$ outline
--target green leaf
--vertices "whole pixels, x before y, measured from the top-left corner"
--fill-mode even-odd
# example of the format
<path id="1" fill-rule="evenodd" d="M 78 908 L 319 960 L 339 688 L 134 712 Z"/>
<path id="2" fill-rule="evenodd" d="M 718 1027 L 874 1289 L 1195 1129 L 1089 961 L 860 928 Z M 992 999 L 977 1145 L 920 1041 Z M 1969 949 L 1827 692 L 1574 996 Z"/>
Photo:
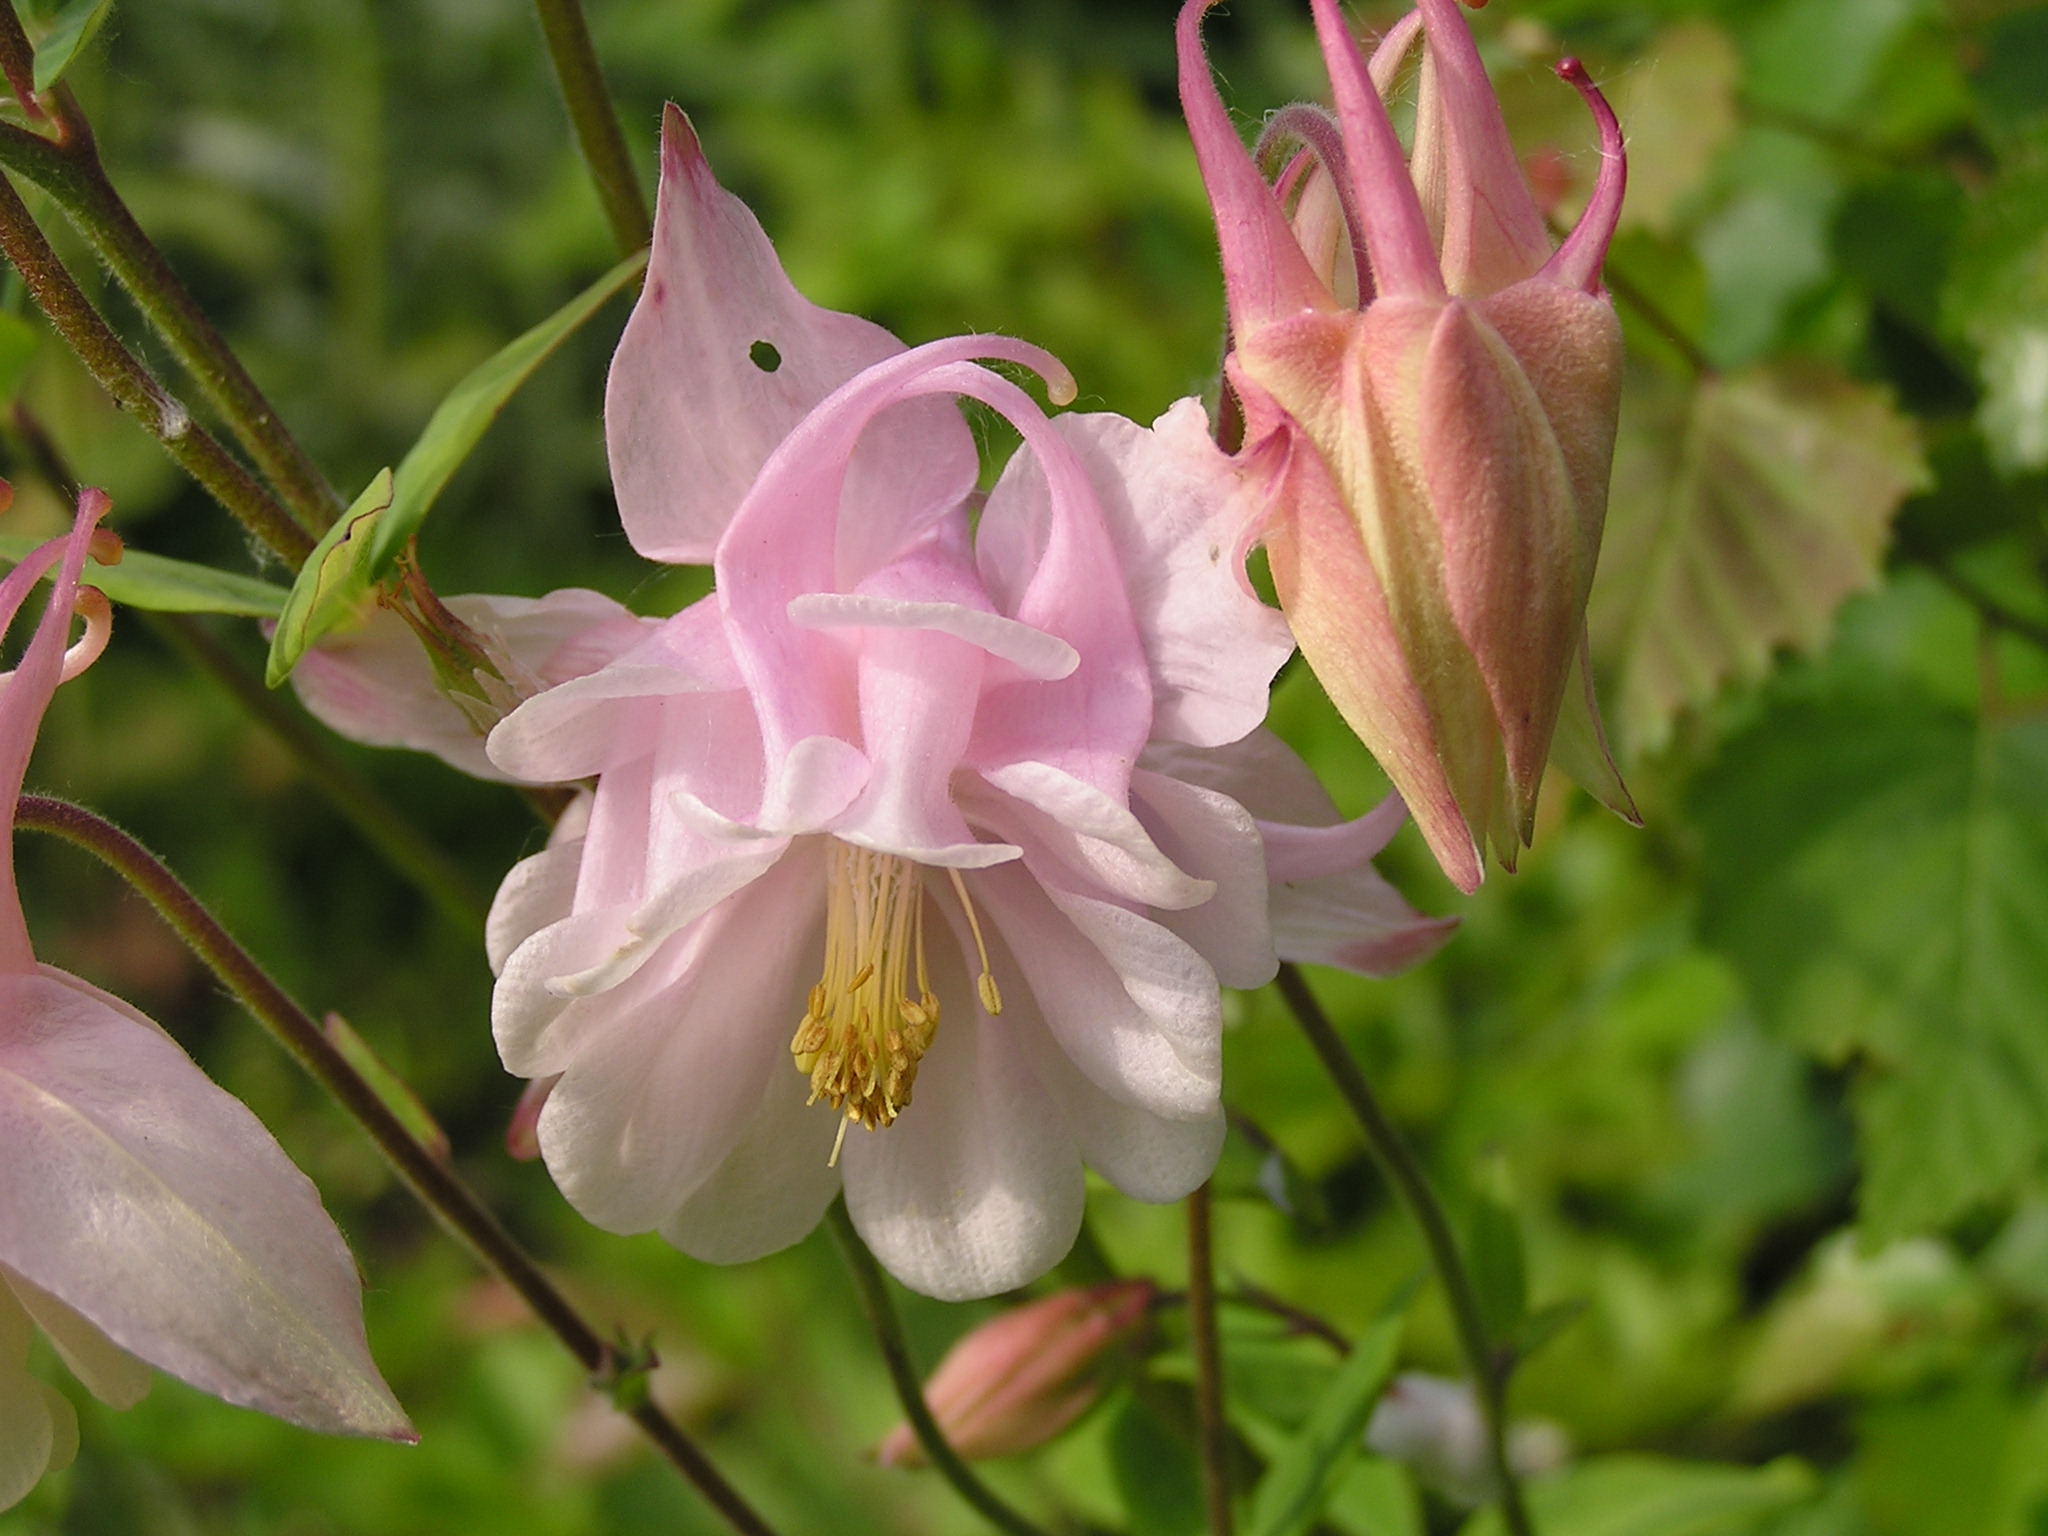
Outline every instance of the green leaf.
<path id="1" fill-rule="evenodd" d="M 1789 1457 L 1755 1468 L 1630 1455 L 1592 1458 L 1529 1488 L 1534 1526 L 1546 1536 L 1743 1536 L 1760 1520 L 1813 1499 L 1818 1481 L 1805 1465 Z M 1487 1509 L 1465 1524 L 1460 1536 L 1503 1536 L 1498 1511 Z"/>
<path id="2" fill-rule="evenodd" d="M 381 574 L 418 529 L 439 494 L 511 398 L 561 343 L 644 270 L 648 254 L 641 252 L 625 259 L 558 311 L 514 340 L 466 376 L 439 404 L 423 432 L 399 465 L 390 509 L 380 521 L 367 557 L 367 573 L 372 580 Z"/>
<path id="3" fill-rule="evenodd" d="M 282 685 L 307 649 L 328 632 L 356 614 L 371 591 L 369 548 L 377 524 L 392 502 L 394 477 L 388 468 L 381 471 L 345 513 L 327 531 L 308 558 L 286 600 L 273 635 L 266 670 L 266 683 L 273 688 Z"/>
<path id="4" fill-rule="evenodd" d="M 1421 1501 L 1410 1473 L 1402 1463 L 1367 1454 L 1359 1458 L 1336 1485 L 1325 1511 L 1326 1522 L 1348 1536 L 1424 1536 L 1425 1527 Z"/>
<path id="5" fill-rule="evenodd" d="M 1525 1360 L 1540 1350 L 1586 1311 L 1587 1303 L 1583 1298 L 1572 1298 L 1545 1306 L 1525 1315 L 1510 1337 L 1518 1360 Z"/>
<path id="6" fill-rule="evenodd" d="M 325 1035 L 406 1129 L 434 1156 L 446 1162 L 452 1153 L 448 1137 L 410 1085 L 387 1065 L 338 1012 L 328 1012 L 323 1022 Z"/>
<path id="7" fill-rule="evenodd" d="M 35 49 L 33 67 L 34 88 L 38 92 L 47 91 L 57 83 L 98 31 L 112 10 L 114 0 L 71 0 L 57 15 Z"/>
<path id="8" fill-rule="evenodd" d="M 1629 185 L 1621 216 L 1623 226 L 1670 234 L 1684 200 L 1697 187 L 1736 126 L 1735 93 L 1742 65 L 1726 33 L 1711 20 L 1694 16 L 1658 32 L 1640 65 L 1622 78 L 1615 106 L 1628 131 Z"/>
<path id="9" fill-rule="evenodd" d="M 1111 1472 L 1134 1536 L 1199 1536 L 1206 1521 L 1199 1471 L 1191 1445 L 1192 1401 L 1180 1402 L 1186 1395 L 1184 1389 L 1171 1399 L 1159 1384 L 1149 1384 L 1146 1391 L 1133 1393 L 1113 1420 L 1108 1439 Z M 1164 1417 L 1167 1411 L 1185 1407 L 1189 1425 L 1179 1427 Z"/>
<path id="10" fill-rule="evenodd" d="M 1694 792 L 1705 841 L 1701 897 L 1702 934 L 1733 961 L 1765 1019 L 1827 1059 L 1854 1064 L 1852 1099 L 1864 1169 L 1860 1195 L 1864 1228 L 1875 1241 L 1938 1227 L 1979 1203 L 2009 1195 L 2048 1150 L 2048 737 L 2048 717 L 1976 720 L 1900 683 L 1783 703 L 1727 747 Z"/>
<path id="11" fill-rule="evenodd" d="M 1383 1319 L 1358 1340 L 1293 1441 L 1275 1458 L 1256 1490 L 1250 1527 L 1255 1536 L 1298 1536 L 1314 1523 L 1335 1486 L 1360 1451 L 1363 1431 L 1396 1362 L 1403 1319 L 1398 1316 Z"/>
<path id="12" fill-rule="evenodd" d="M 1498 1342 L 1510 1339 L 1523 1323 L 1527 1308 L 1526 1271 L 1521 1233 L 1509 1193 L 1505 1170 L 1497 1166 L 1482 1171 L 1467 1220 L 1467 1255 L 1474 1291 L 1489 1340 Z"/>
<path id="13" fill-rule="evenodd" d="M 1605 542 L 1588 614 L 1595 658 L 1625 757 L 1656 750 L 1666 742 L 1679 712 L 1709 703 L 1726 683 L 1763 678 L 1782 645 L 1811 651 L 1825 642 L 1841 602 L 1877 580 L 1891 519 L 1906 494 L 1929 483 L 1914 430 L 1883 392 L 1816 367 L 1755 369 L 1684 388 L 1639 378 L 1625 397 Z"/>
<path id="14" fill-rule="evenodd" d="M 0 403 L 13 402 L 18 395 L 30 364 L 39 348 L 41 332 L 30 322 L 22 316 L 0 309 Z"/>
<path id="15" fill-rule="evenodd" d="M 2018 154 L 1974 203 L 1956 247 L 1948 286 L 1942 296 L 1942 315 L 1947 326 L 1979 350 L 1979 372 L 1985 393 L 1976 417 L 2001 468 L 2010 471 L 2048 467 L 2048 135 L 2041 135 L 2028 153 Z"/>
<path id="16" fill-rule="evenodd" d="M 163 612 L 212 613 L 274 619 L 283 609 L 287 590 L 268 582 L 194 563 L 128 550 L 116 566 L 88 566 L 83 581 L 102 590 L 113 602 L 135 608 Z M 44 542 L 31 536 L 0 534 L 0 561 L 15 564 Z"/>

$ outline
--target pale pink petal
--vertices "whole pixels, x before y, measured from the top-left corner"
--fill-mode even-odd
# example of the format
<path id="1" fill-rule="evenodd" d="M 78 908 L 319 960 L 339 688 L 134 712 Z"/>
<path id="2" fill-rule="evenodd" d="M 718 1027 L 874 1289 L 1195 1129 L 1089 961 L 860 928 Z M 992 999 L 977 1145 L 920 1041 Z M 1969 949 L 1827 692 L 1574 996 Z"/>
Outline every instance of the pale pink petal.
<path id="1" fill-rule="evenodd" d="M 1030 989 L 1053 1036 L 1081 1070 L 1107 1094 L 1166 1118 L 1188 1120 L 1205 1117 L 1214 1107 L 1220 1084 L 1220 1000 L 1214 973 L 1192 948 L 1157 924 L 1118 906 L 1050 891 L 1018 864 L 977 872 L 968 881 L 970 893 L 999 939 L 1005 960 L 997 980 L 1008 991 L 1019 981 Z"/>
<path id="2" fill-rule="evenodd" d="M 1244 808 L 1230 796 L 1142 768 L 1132 776 L 1133 807 L 1163 853 L 1181 868 L 1211 884 L 1215 892 L 1208 900 L 1184 909 L 1154 913 L 1156 920 L 1190 945 L 1212 966 L 1221 985 L 1242 989 L 1261 987 L 1274 977 L 1277 961 L 1267 926 L 1268 866 L 1258 826 Z"/>
<path id="3" fill-rule="evenodd" d="M 671 950 L 640 973 L 649 984 L 586 1000 L 583 1006 L 618 1004 L 583 1021 L 538 1124 L 543 1155 L 560 1189 L 586 1218 L 610 1231 L 648 1231 L 670 1218 L 725 1161 L 759 1103 L 772 1071 L 797 1075 L 787 1048 L 815 975 L 808 968 L 821 951 L 824 882 L 817 848 L 800 849 L 668 945 Z"/>
<path id="4" fill-rule="evenodd" d="M 117 1409 L 131 1408 L 146 1396 L 153 1381 L 150 1367 L 111 1341 L 103 1331 L 52 1295 L 0 1265 L 0 1280 L 47 1338 L 73 1375 L 101 1401 Z"/>
<path id="5" fill-rule="evenodd" d="M 812 408 L 861 370 L 903 350 L 901 342 L 868 321 L 816 307 L 794 290 L 754 216 L 716 182 L 686 117 L 671 104 L 663 116 L 661 179 L 649 272 L 612 363 L 605 407 L 608 453 L 622 521 L 635 549 L 652 560 L 704 564 L 772 451 Z M 863 450 L 851 478 L 853 499 L 863 508 L 885 504 L 952 505 L 973 488 L 978 465 L 971 433 L 950 404 L 930 400 L 895 413 Z"/>
<path id="6" fill-rule="evenodd" d="M 355 1264 L 314 1190 L 245 1107 L 214 1086 L 160 1031 L 144 1028 L 81 981 L 49 971 L 0 979 L 0 1135 L 18 1175 L 0 1182 L 0 1261 L 78 1312 L 125 1350 L 215 1395 L 318 1430 L 408 1439 L 412 1429 L 375 1370 L 364 1337 Z"/>
<path id="7" fill-rule="evenodd" d="M 889 1271 L 912 1289 L 945 1300 L 969 1300 L 1016 1288 L 1043 1274 L 1068 1251 L 1080 1227 L 1085 1193 L 1081 1156 L 1059 1111 L 1048 1103 L 1007 1022 L 953 1002 L 975 997 L 955 943 L 934 945 L 934 985 L 947 1006 L 934 1042 L 920 1064 L 914 1100 L 885 1131 L 849 1127 L 841 1158 L 848 1211 L 864 1241 Z"/>
<path id="8" fill-rule="evenodd" d="M 1127 801 L 1107 796 L 1093 786 L 1044 763 L 1023 762 L 985 771 L 981 778 L 1026 810 L 1011 809 L 974 792 L 971 783 L 962 785 L 961 795 L 983 821 L 1012 842 L 1029 847 L 1041 870 L 1048 854 L 1084 883 L 1125 900 L 1157 908 L 1186 909 L 1207 901 L 1215 894 L 1214 883 L 1190 876 L 1160 849 Z"/>
<path id="9" fill-rule="evenodd" d="M 537 932 L 571 915 L 584 844 L 581 837 L 558 843 L 513 865 L 501 882 L 486 921 L 485 942 L 487 958 L 494 975 L 501 973 L 512 952 Z"/>
<path id="10" fill-rule="evenodd" d="M 1079 655 L 1063 640 L 996 614 L 953 603 L 916 601 L 859 594 L 813 593 L 793 599 L 788 609 L 791 620 L 800 627 L 821 630 L 859 628 L 924 629 L 951 636 L 1011 664 L 1030 677 L 1054 681 L 1071 674 L 1079 664 Z"/>
<path id="11" fill-rule="evenodd" d="M 1258 508 L 1239 473 L 1213 442 L 1199 401 L 1178 402 L 1148 430 L 1114 414 L 1064 415 L 1054 423 L 1088 473 L 1115 549 L 1151 677 L 1154 709 L 1151 735 L 1212 745 L 1240 737 L 1264 718 L 1271 679 L 1294 647 L 1285 619 L 1249 590 L 1238 554 L 1243 530 Z M 983 512 L 977 545 L 994 592 L 1021 591 L 1049 520 L 1047 480 L 1035 455 L 1015 455 Z"/>
<path id="12" fill-rule="evenodd" d="M 631 909 L 623 905 L 587 909 L 539 930 L 508 953 L 492 993 L 492 1032 L 505 1068 L 519 1076 L 542 1077 L 564 1071 L 579 1030 L 594 1015 L 626 1005 L 625 988 L 605 999 L 573 999 L 549 986 L 556 977 L 588 969 L 615 952 L 626 942 Z"/>
<path id="13" fill-rule="evenodd" d="M 783 839 L 761 839 L 723 847 L 718 854 L 676 872 L 633 913 L 615 950 L 576 972 L 555 976 L 546 983 L 551 991 L 566 997 L 589 997 L 609 991 L 644 966 L 665 941 L 762 876 L 782 857 L 789 844 Z"/>
<path id="14" fill-rule="evenodd" d="M 695 1258 L 714 1263 L 742 1263 L 788 1247 L 810 1233 L 841 1186 L 840 1174 L 830 1157 L 841 1116 L 827 1105 L 808 1103 L 809 1079 L 788 1062 L 770 1073 L 758 1106 L 721 1164 L 658 1230 L 669 1243 Z"/>
<path id="15" fill-rule="evenodd" d="M 1270 907 L 1274 943 L 1281 957 L 1294 962 L 1329 965 L 1373 977 L 1389 977 L 1422 962 L 1443 946 L 1459 925 L 1458 917 L 1428 918 L 1414 911 L 1397 891 L 1368 864 L 1350 873 L 1274 886 Z"/>

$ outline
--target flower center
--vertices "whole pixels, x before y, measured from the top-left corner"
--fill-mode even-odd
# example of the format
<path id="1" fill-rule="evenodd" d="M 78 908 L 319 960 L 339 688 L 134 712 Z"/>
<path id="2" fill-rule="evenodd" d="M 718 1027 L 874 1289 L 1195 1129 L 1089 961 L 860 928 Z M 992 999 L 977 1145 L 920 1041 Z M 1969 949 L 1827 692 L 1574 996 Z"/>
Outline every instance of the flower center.
<path id="1" fill-rule="evenodd" d="M 824 969 L 790 1045 L 795 1064 L 811 1080 L 811 1104 L 822 1098 L 845 1115 L 831 1159 L 835 1165 L 848 1121 L 870 1130 L 890 1125 L 910 1102 L 919 1061 L 935 1037 L 941 1010 L 928 978 L 924 932 L 923 867 L 899 856 L 879 853 L 833 840 L 829 856 Z M 974 908 L 958 871 L 947 871 L 965 911 L 980 961 L 979 996 L 986 1011 L 1000 1014 L 1001 1004 Z"/>

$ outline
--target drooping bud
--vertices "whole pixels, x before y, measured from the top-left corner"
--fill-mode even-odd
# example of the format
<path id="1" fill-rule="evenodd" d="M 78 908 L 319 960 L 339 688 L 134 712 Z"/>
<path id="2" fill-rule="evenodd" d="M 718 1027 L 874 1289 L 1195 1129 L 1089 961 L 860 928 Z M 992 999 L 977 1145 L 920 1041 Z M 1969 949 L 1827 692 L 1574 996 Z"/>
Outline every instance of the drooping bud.
<path id="1" fill-rule="evenodd" d="M 1634 810 L 1608 757 L 1584 672 L 1584 615 L 1604 519 L 1621 377 L 1621 333 L 1598 277 L 1626 182 L 1620 127 L 1576 60 L 1557 71 L 1586 97 L 1601 131 L 1602 173 L 1579 227 L 1553 252 L 1457 0 L 1423 0 L 1366 63 L 1332 0 L 1312 0 L 1337 111 L 1289 107 L 1269 125 L 1260 158 L 1280 172 L 1271 187 L 1229 128 L 1199 44 L 1199 19 L 1214 0 L 1187 0 L 1179 25 L 1182 98 L 1218 223 L 1234 342 L 1226 374 L 1244 410 L 1243 469 L 1266 490 L 1261 527 L 1277 590 L 1305 657 L 1346 719 L 1381 761 L 1448 875 L 1467 891 L 1479 884 L 1488 845 L 1508 867 L 1533 833 L 1537 791 L 1551 757 L 1625 816 Z M 1383 103 L 1416 36 L 1426 39 L 1414 149 L 1405 157 Z"/>
<path id="2" fill-rule="evenodd" d="M 1017 1454 L 1049 1441 L 1083 1414 L 1102 1392 L 1107 1357 L 1144 1327 L 1155 1290 L 1148 1281 L 1130 1280 L 1065 1291 L 1005 1313 L 969 1332 L 949 1351 L 925 1386 L 925 1397 L 948 1443 L 966 1460 L 986 1459 Z M 877 1448 L 876 1459 L 887 1467 L 923 1466 L 924 1456 L 908 1425 L 898 1424 Z"/>

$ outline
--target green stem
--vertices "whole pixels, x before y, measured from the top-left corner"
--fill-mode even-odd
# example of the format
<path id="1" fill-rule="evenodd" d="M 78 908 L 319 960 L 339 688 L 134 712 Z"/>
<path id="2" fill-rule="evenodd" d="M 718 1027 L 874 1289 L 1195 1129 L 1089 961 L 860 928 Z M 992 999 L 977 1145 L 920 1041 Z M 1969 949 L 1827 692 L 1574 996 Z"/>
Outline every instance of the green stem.
<path id="1" fill-rule="evenodd" d="M 324 735 L 274 691 L 215 634 L 187 614 L 153 613 L 141 616 L 150 629 L 189 664 L 213 677 L 256 722 L 268 730 L 292 753 L 315 785 L 397 872 L 417 887 L 455 926 L 472 938 L 482 938 L 489 904 L 462 869 L 428 839 L 372 785 L 340 758 Z"/>
<path id="2" fill-rule="evenodd" d="M 83 808 L 48 796 L 23 796 L 15 825 L 54 834 L 95 855 L 146 898 L 201 961 L 364 1129 L 395 1171 L 429 1209 L 487 1267 L 503 1278 L 596 1379 L 608 1382 L 621 1371 L 620 1354 L 574 1306 L 450 1167 L 418 1139 L 305 1010 L 283 991 L 164 864 L 127 833 Z M 717 1472 L 690 1437 L 644 1396 L 630 1415 L 727 1522 L 745 1536 L 775 1536 L 772 1529 Z"/>
<path id="3" fill-rule="evenodd" d="M 296 570 L 310 552 L 315 540 L 258 481 L 192 418 L 121 342 L 63 265 L 10 181 L 0 174 L 0 247 L 53 327 L 117 404 L 137 419 L 184 469 L 281 560 Z"/>
<path id="4" fill-rule="evenodd" d="M 1233 1520 L 1228 1472 L 1229 1432 L 1224 1402 L 1221 1353 L 1214 1282 L 1210 1187 L 1206 1182 L 1186 1200 L 1188 1251 L 1188 1300 L 1191 1347 L 1194 1359 L 1201 1475 L 1210 1536 L 1232 1536 Z"/>
<path id="5" fill-rule="evenodd" d="M 629 255 L 649 245 L 651 238 L 650 216 L 614 104 L 607 90 L 580 0 L 535 0 L 539 20 L 580 148 L 598 192 L 620 254 Z"/>
<path id="6" fill-rule="evenodd" d="M 1303 1031 L 1365 1133 L 1368 1144 L 1422 1232 L 1434 1266 L 1448 1298 L 1461 1347 L 1471 1371 L 1487 1428 L 1488 1452 L 1509 1536 L 1532 1536 L 1533 1530 L 1519 1483 L 1506 1450 L 1506 1388 L 1512 1365 L 1512 1353 L 1493 1348 L 1473 1283 L 1447 1217 L 1418 1159 L 1396 1129 L 1298 968 L 1290 962 L 1281 963 L 1276 983 Z"/>
<path id="7" fill-rule="evenodd" d="M 119 195 L 105 171 L 91 128 L 68 85 L 60 84 L 44 98 L 55 133 L 49 137 L 9 124 L 0 124 L 0 163 L 36 182 L 60 205 L 149 321 L 303 528 L 317 535 L 343 510 L 344 503 L 278 418 L 276 412 Z M 0 5 L 0 55 L 22 40 L 20 22 L 11 5 Z"/>
<path id="8" fill-rule="evenodd" d="M 944 1436 L 926 1401 L 897 1309 L 880 1267 L 856 1231 L 841 1198 L 827 1212 L 832 1235 L 852 1275 L 866 1316 L 911 1429 L 930 1464 L 949 1482 L 961 1498 L 998 1529 L 1012 1536 L 1043 1536 L 1043 1532 L 1008 1505 L 968 1467 Z"/>

